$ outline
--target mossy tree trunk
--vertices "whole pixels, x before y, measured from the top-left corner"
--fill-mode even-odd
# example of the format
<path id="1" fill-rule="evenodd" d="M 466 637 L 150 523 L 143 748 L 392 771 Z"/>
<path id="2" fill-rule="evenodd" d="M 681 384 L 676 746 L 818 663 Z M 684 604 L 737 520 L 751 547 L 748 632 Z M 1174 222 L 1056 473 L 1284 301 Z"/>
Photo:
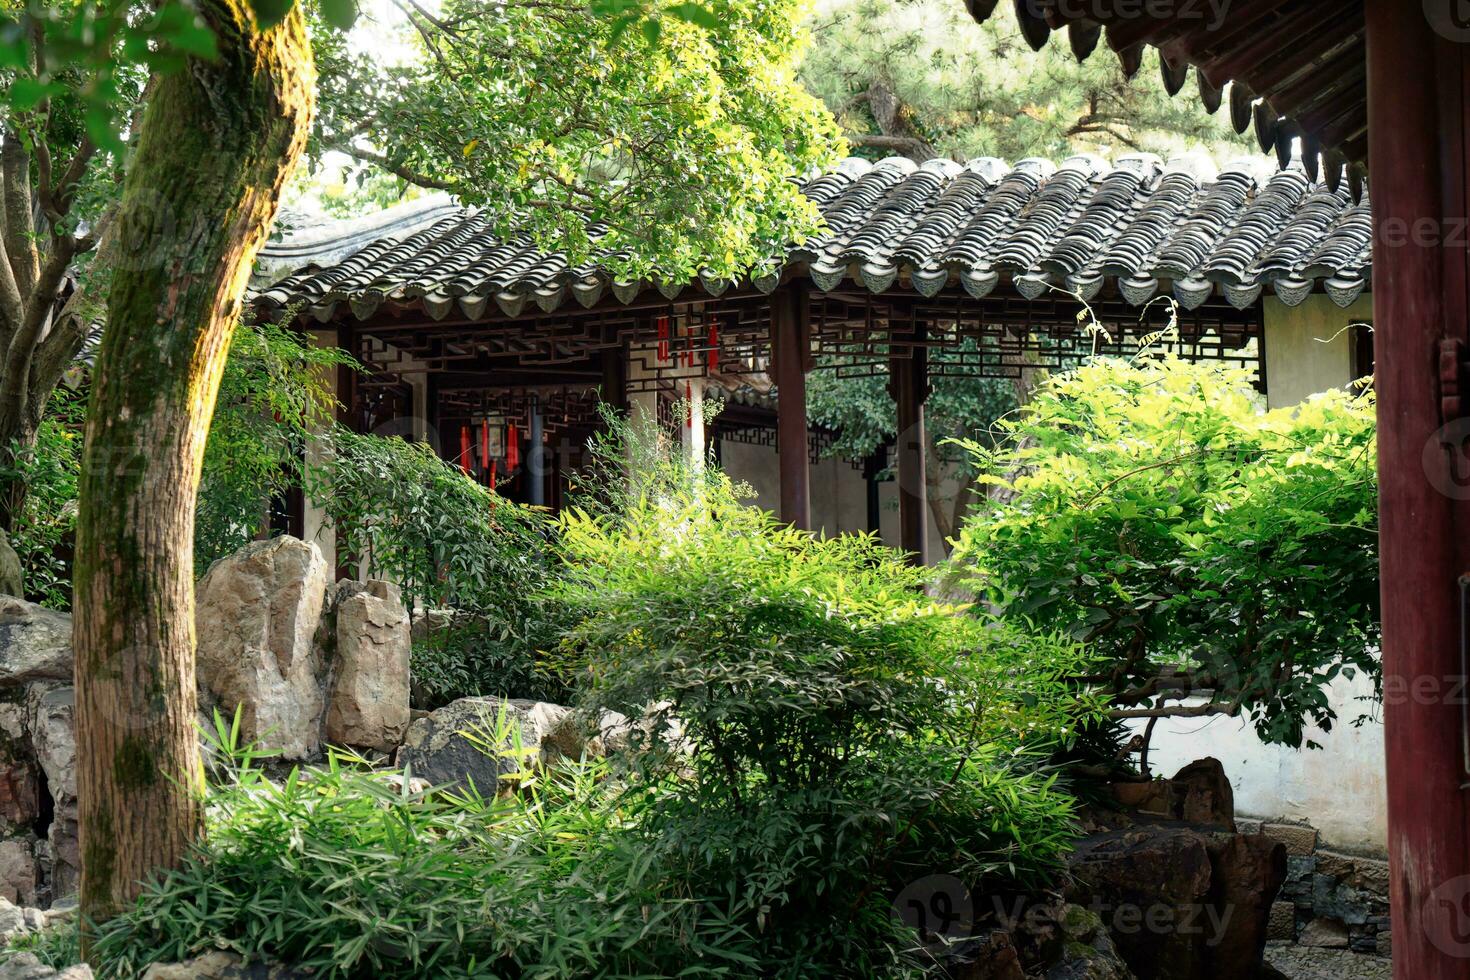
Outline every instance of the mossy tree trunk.
<path id="1" fill-rule="evenodd" d="M 312 109 L 314 70 L 302 16 L 295 10 L 278 26 L 261 32 L 244 0 L 200 0 L 199 10 L 218 38 L 218 59 L 197 61 L 159 81 L 149 100 L 117 217 L 118 250 L 87 424 L 75 570 L 76 699 L 83 914 L 95 921 L 106 919 L 137 894 L 140 881 L 176 863 L 202 830 L 196 718 L 192 536 L 202 455 L 222 369 L 250 268 L 275 212 L 283 183 L 304 148 Z"/>

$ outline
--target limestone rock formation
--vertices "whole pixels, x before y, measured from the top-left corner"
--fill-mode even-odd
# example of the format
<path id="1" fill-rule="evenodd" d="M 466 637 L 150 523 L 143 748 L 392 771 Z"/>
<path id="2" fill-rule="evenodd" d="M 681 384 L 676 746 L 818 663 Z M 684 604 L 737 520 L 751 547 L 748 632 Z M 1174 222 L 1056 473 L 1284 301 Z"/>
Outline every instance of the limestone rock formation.
<path id="1" fill-rule="evenodd" d="M 410 723 L 409 688 L 410 646 L 410 623 L 397 586 L 375 581 L 366 583 L 341 582 L 334 588 L 328 614 L 335 620 L 332 671 L 326 718 L 326 736 L 329 743 L 392 752 L 403 740 Z"/>
<path id="2" fill-rule="evenodd" d="M 311 759 L 319 752 L 323 702 L 324 666 L 314 643 L 326 591 L 328 569 L 318 547 L 288 536 L 250 544 L 235 554 L 214 563 L 196 589 L 197 665 L 202 706 L 217 706 L 226 716 L 240 708 L 243 737 L 280 750 L 285 759 Z"/>

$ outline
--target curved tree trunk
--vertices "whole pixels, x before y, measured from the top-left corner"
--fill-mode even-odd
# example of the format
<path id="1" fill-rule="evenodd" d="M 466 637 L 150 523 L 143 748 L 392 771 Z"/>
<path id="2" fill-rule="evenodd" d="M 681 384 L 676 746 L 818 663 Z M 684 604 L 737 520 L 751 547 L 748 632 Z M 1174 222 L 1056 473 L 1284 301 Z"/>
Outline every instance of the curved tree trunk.
<path id="1" fill-rule="evenodd" d="M 117 218 L 118 259 L 114 266 L 107 321 L 91 397 L 82 480 L 75 575 L 76 698 L 83 916 L 106 919 L 137 894 L 139 881 L 176 863 L 201 830 L 201 771 L 196 728 L 192 531 L 202 455 L 224 360 L 253 258 L 264 241 L 285 179 L 304 148 L 312 106 L 314 70 L 301 13 L 294 10 L 280 26 L 261 32 L 245 0 L 201 0 L 197 7 L 218 38 L 219 57 L 211 62 L 196 60 L 160 81 L 149 101 Z"/>

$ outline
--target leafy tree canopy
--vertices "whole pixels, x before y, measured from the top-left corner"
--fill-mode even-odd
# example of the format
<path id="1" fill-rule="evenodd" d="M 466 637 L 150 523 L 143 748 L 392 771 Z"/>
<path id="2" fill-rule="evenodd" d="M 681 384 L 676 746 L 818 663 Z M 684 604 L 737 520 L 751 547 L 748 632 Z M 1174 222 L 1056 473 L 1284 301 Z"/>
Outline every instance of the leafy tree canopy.
<path id="1" fill-rule="evenodd" d="M 623 275 L 687 278 L 702 269 L 728 277 L 767 264 L 791 238 L 799 240 L 816 228 L 817 214 L 788 178 L 831 162 L 843 148 L 835 126 L 823 107 L 795 79 L 796 62 L 807 41 L 798 0 L 718 0 L 707 8 L 687 3 L 654 5 L 645 16 L 622 0 L 510 2 L 451 0 L 434 11 L 404 0 L 401 30 L 410 31 L 414 55 L 397 64 L 357 49 L 345 35 L 315 31 L 322 99 L 315 144 L 317 152 L 339 150 L 418 185 L 451 191 L 467 202 L 485 206 L 506 234 L 520 228 L 581 258 L 595 245 L 616 252 L 611 264 Z"/>
<path id="2" fill-rule="evenodd" d="M 1116 718 L 1245 714 L 1263 741 L 1301 746 L 1308 722 L 1328 730 L 1336 718 L 1324 686 L 1360 670 L 1377 678 L 1378 598 L 1375 413 L 1372 391 L 1323 393 L 1294 408 L 1263 411 L 1246 371 L 1170 358 L 1136 364 L 1106 359 L 1042 382 L 1028 410 L 1001 423 L 1008 437 L 996 451 L 971 443 L 977 461 L 1004 490 L 1003 499 L 971 514 L 953 553 L 960 579 L 1007 615 L 1064 631 L 1104 656 L 1109 666 L 1097 679 L 1112 692 Z"/>

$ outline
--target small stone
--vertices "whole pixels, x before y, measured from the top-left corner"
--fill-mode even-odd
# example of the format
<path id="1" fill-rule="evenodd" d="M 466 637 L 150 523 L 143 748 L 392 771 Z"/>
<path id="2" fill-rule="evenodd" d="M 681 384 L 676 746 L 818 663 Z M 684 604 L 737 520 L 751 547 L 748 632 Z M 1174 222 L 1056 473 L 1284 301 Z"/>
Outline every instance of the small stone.
<path id="1" fill-rule="evenodd" d="M 262 741 L 288 759 L 307 760 L 318 754 L 324 703 L 322 687 L 324 668 L 314 642 L 322 611 L 328 572 L 319 548 L 288 535 L 251 544 L 212 565 L 196 587 L 197 672 L 202 707 L 219 709 L 227 718 L 240 709 L 242 738 L 247 742 Z"/>
<path id="2" fill-rule="evenodd" d="M 36 902 L 37 888 L 37 866 L 33 838 L 21 837 L 0 841 L 0 898 L 22 905 Z"/>
<path id="3" fill-rule="evenodd" d="M 20 559 L 17 553 L 9 542 L 8 537 L 4 530 L 0 528 L 0 593 L 10 596 L 23 596 L 24 574 Z"/>
<path id="4" fill-rule="evenodd" d="M 1390 885 L 1390 874 L 1388 861 L 1368 858 L 1356 858 L 1350 883 L 1356 887 L 1385 898 L 1389 893 Z"/>
<path id="5" fill-rule="evenodd" d="M 1275 940 L 1294 941 L 1296 937 L 1296 907 L 1292 902 L 1277 901 L 1272 904 L 1269 915 L 1267 926 L 1267 940 Z"/>
<path id="6" fill-rule="evenodd" d="M 1287 862 L 1287 882 L 1310 880 L 1317 870 L 1316 858 L 1312 856 L 1292 854 L 1288 853 Z"/>
<path id="7" fill-rule="evenodd" d="M 0 899 L 0 945 L 8 944 L 9 940 L 28 931 L 23 909 L 4 899 Z"/>
<path id="8" fill-rule="evenodd" d="M 1292 824 L 1273 823 L 1263 825 L 1262 832 L 1267 836 L 1282 843 L 1286 846 L 1289 855 L 1313 855 L 1318 841 L 1317 831 L 1311 827 Z"/>
<path id="9" fill-rule="evenodd" d="M 1370 912 L 1370 896 L 1348 885 L 1338 883 L 1336 879 L 1323 875 L 1315 875 L 1313 885 L 1313 908 L 1316 914 L 1330 917 L 1349 925 L 1362 925 L 1367 922 Z"/>
<path id="10" fill-rule="evenodd" d="M 248 967 L 238 955 L 224 951 L 216 950 L 180 963 L 162 964 L 152 964 L 142 975 L 141 980 L 294 980 L 305 975 L 282 966 L 254 962 Z"/>
<path id="11" fill-rule="evenodd" d="M 1324 917 L 1318 917 L 1306 924 L 1298 935 L 1297 941 L 1300 946 L 1323 948 L 1347 948 L 1349 944 L 1349 933 L 1343 924 L 1332 919 Z"/>
<path id="12" fill-rule="evenodd" d="M 401 743 L 410 723 L 410 624 L 397 587 L 384 582 L 343 583 L 334 590 L 329 614 L 335 617 L 334 675 L 331 686 L 326 717 L 326 736 L 334 744 L 391 752 Z"/>
<path id="13" fill-rule="evenodd" d="M 1316 872 L 1336 878 L 1346 878 L 1353 874 L 1355 866 L 1355 859 L 1350 856 L 1326 850 L 1317 850 L 1316 855 Z"/>

